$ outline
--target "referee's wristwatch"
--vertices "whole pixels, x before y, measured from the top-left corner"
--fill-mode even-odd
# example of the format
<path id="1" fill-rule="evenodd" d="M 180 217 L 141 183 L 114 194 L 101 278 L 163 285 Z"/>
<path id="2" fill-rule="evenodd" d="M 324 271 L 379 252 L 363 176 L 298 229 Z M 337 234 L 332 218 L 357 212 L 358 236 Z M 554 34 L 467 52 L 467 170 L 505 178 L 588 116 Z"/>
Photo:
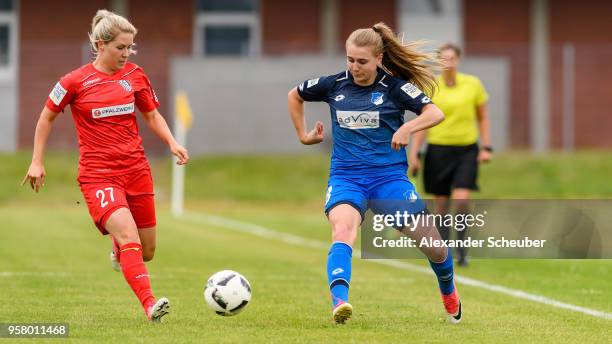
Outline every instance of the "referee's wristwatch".
<path id="1" fill-rule="evenodd" d="M 490 146 L 482 146 L 481 149 L 482 150 L 486 151 L 490 153 L 494 152 L 493 151 L 493 147 L 489 145 Z"/>

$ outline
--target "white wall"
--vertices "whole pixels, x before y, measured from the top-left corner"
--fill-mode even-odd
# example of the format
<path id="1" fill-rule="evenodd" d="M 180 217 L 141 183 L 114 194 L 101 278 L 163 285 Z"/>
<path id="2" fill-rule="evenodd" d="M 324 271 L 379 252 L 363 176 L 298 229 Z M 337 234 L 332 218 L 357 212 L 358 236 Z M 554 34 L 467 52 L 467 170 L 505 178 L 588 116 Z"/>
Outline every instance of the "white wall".
<path id="1" fill-rule="evenodd" d="M 0 102 L 1 106 L 0 113 L 0 151 L 5 151 L 12 152 L 16 149 L 17 129 L 16 87 L 14 78 L 0 78 Z"/>
<path id="2" fill-rule="evenodd" d="M 329 149 L 331 142 L 331 120 L 328 106 L 324 103 L 306 103 L 306 118 L 309 129 L 317 119 L 323 122 L 327 130 L 325 145 L 302 146 L 297 139 L 287 110 L 287 92 L 304 80 L 320 76 L 338 73 L 345 69 L 344 58 L 305 57 L 301 58 L 284 57 L 260 59 L 207 59 L 179 58 L 172 61 L 171 90 L 182 89 L 187 92 L 194 115 L 194 125 L 188 135 L 188 147 L 193 154 L 257 153 L 286 153 L 319 151 Z M 509 71 L 506 60 L 491 58 L 468 59 L 463 62 L 463 70 L 478 75 L 483 81 L 490 95 L 490 107 L 493 143 L 496 149 L 503 149 L 507 143 L 507 129 L 509 86 Z"/>
<path id="3" fill-rule="evenodd" d="M 17 91 L 18 45 L 18 21 L 17 9 L 10 12 L 0 12 L 0 23 L 9 26 L 9 66 L 0 66 L 0 151 L 15 151 L 17 139 L 17 121 L 18 117 L 17 100 Z M 19 2 L 15 0 L 15 7 L 18 8 Z"/>
<path id="4" fill-rule="evenodd" d="M 463 45 L 463 31 L 462 0 L 439 0 L 440 7 L 439 12 L 434 12 L 430 0 L 399 0 L 398 5 L 399 27 L 394 29 L 402 34 L 405 41 L 425 40 L 433 42 L 432 46 L 435 47 L 447 42 L 451 42 L 459 45 Z"/>
<path id="5" fill-rule="evenodd" d="M 328 149 L 331 143 L 330 137 L 326 138 L 326 144 L 307 147 L 300 144 L 296 136 L 287 108 L 287 94 L 289 90 L 307 79 L 337 73 L 345 69 L 344 59 L 334 58 L 311 58 L 225 59 L 179 58 L 172 61 L 171 88 L 172 95 L 178 89 L 186 90 L 194 115 L 194 124 L 188 135 L 187 143 L 191 153 L 195 154 L 210 153 L 244 153 L 267 152 L 278 153 L 303 152 Z M 306 119 L 310 129 L 317 120 L 323 121 L 329 135 L 331 131 L 329 107 L 324 103 L 306 103 Z"/>

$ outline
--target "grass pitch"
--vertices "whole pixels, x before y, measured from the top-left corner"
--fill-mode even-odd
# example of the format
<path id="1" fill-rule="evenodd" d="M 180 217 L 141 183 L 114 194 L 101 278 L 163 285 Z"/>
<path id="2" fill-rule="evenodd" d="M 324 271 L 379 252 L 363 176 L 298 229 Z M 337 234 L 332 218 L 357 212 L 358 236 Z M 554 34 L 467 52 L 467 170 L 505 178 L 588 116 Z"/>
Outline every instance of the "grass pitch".
<path id="1" fill-rule="evenodd" d="M 355 308 L 354 318 L 345 326 L 333 325 L 325 272 L 326 248 L 305 247 L 197 221 L 173 218 L 168 212 L 169 184 L 169 161 L 154 162 L 158 208 L 158 247 L 155 260 L 148 264 L 155 294 L 170 298 L 173 310 L 162 325 L 149 324 L 121 274 L 113 271 L 108 260 L 110 241 L 100 236 L 90 220 L 75 181 L 76 155 L 52 153 L 47 160 L 47 184 L 40 195 L 18 186 L 29 162 L 29 152 L 13 156 L 1 155 L 0 184 L 0 304 L 0 322 L 69 322 L 71 342 L 212 342 L 294 343 L 435 342 L 608 342 L 612 321 L 458 284 L 464 303 L 465 318 L 458 327 L 446 323 L 434 276 L 381 265 L 354 258 L 351 302 Z M 194 160 L 187 173 L 187 208 L 196 213 L 207 213 L 256 224 L 280 233 L 287 233 L 326 244 L 330 240 L 329 227 L 322 213 L 328 158 L 321 156 L 280 157 L 214 157 Z M 608 180 L 612 166 L 605 153 L 589 152 L 571 156 L 561 155 L 539 158 L 517 153 L 505 155 L 482 169 L 482 197 L 582 197 L 609 198 L 612 194 Z M 475 260 L 468 269 L 458 269 L 456 274 L 611 313 L 612 260 Z M 206 279 L 215 271 L 230 268 L 245 274 L 253 288 L 253 299 L 243 313 L 235 317 L 220 317 L 206 307 L 202 294 Z M 513 174 L 523 175 L 522 185 L 506 186 Z M 568 163 L 582 168 L 569 171 Z M 427 266 L 424 259 L 410 262 Z"/>

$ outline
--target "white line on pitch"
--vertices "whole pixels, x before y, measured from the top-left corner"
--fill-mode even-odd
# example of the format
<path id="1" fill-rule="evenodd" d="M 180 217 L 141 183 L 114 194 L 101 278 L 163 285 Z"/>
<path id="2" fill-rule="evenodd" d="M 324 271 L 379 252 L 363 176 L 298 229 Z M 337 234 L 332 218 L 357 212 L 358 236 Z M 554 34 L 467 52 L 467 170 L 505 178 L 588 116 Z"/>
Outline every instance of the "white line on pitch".
<path id="1" fill-rule="evenodd" d="M 181 219 L 225 228 L 287 243 L 298 246 L 321 249 L 328 249 L 330 244 L 321 241 L 304 238 L 296 235 L 277 231 L 255 224 L 232 219 L 210 214 L 191 212 L 186 211 Z M 462 284 L 495 292 L 552 306 L 558 308 L 565 309 L 605 319 L 612 319 L 612 313 L 587 308 L 571 304 L 558 301 L 541 295 L 533 294 L 520 290 L 483 282 L 469 277 L 455 276 L 456 281 Z M 430 269 L 414 264 L 392 259 L 368 259 L 367 261 L 397 268 L 428 274 L 434 274 Z M 355 250 L 354 255 L 360 255 L 359 251 Z"/>

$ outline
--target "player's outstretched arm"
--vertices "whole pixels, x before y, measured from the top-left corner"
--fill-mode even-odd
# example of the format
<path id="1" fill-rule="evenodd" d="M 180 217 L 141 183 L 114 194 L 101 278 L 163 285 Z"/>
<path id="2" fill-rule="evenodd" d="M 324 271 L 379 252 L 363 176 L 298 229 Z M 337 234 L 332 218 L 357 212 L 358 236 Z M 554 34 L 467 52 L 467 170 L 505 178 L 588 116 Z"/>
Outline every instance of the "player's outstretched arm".
<path id="1" fill-rule="evenodd" d="M 310 145 L 322 142 L 324 138 L 324 127 L 321 121 L 316 121 L 315 126 L 309 133 L 306 129 L 304 110 L 304 101 L 298 93 L 297 88 L 293 88 L 288 95 L 288 106 L 291 118 L 296 131 L 296 133 L 301 143 L 305 145 Z"/>
<path id="2" fill-rule="evenodd" d="M 398 150 L 408 145 L 409 140 L 411 135 L 417 132 L 434 126 L 444 120 L 444 114 L 435 104 L 426 104 L 419 116 L 403 124 L 393 135 L 391 145 L 393 150 Z"/>
<path id="3" fill-rule="evenodd" d="M 172 134 L 165 120 L 158 111 L 157 109 L 151 110 L 153 111 L 143 113 L 143 116 L 147 124 L 155 134 L 161 138 L 168 145 L 170 149 L 172 154 L 178 158 L 177 164 L 182 165 L 187 164 L 189 157 L 187 150 L 181 145 L 177 143 Z"/>
<path id="4" fill-rule="evenodd" d="M 26 175 L 22 181 L 21 185 L 23 186 L 28 181 L 31 187 L 36 193 L 44 185 L 45 172 L 44 165 L 44 156 L 47 142 L 52 128 L 52 124 L 59 113 L 54 112 L 45 106 L 41 113 L 35 129 L 33 153 L 32 160 Z"/>

